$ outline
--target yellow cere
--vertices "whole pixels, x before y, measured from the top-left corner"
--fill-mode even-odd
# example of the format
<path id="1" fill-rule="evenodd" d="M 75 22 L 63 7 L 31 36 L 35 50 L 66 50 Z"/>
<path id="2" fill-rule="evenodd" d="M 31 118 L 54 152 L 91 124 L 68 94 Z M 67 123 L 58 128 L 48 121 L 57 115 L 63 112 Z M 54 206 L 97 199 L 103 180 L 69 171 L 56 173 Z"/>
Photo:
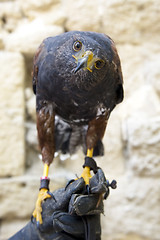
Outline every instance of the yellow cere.
<path id="1" fill-rule="evenodd" d="M 90 71 L 91 73 L 92 71 L 91 67 L 92 67 L 94 63 L 93 59 L 94 61 L 93 54 L 92 52 L 88 50 L 88 51 L 85 52 L 83 56 L 84 57 L 88 56 L 87 66 L 86 69 Z"/>
<path id="2" fill-rule="evenodd" d="M 90 51 L 89 50 L 85 52 L 84 49 L 83 45 L 82 48 L 78 53 L 77 51 L 76 55 L 77 56 L 73 55 L 72 56 L 76 61 L 77 64 L 79 59 L 80 59 L 88 56 L 87 67 L 83 69 L 86 69 L 90 71 L 91 73 L 92 71 L 92 69 L 91 69 L 95 62 L 95 58 L 93 57 L 93 53 Z"/>

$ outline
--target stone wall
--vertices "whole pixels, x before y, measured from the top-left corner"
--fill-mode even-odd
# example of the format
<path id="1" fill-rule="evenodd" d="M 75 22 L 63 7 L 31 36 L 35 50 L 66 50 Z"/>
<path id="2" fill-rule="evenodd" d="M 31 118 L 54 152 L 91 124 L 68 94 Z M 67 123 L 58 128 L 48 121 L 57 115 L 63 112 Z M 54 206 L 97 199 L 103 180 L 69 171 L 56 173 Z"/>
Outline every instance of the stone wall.
<path id="1" fill-rule="evenodd" d="M 110 1 L 102 0 L 41 0 L 37 1 L 29 0 L 14 0 L 10 1 L 0 0 L 0 64 L 1 68 L 0 109 L 0 181 L 1 185 L 0 198 L 0 239 L 6 239 L 19 229 L 28 221 L 33 210 L 38 191 L 40 177 L 42 173 L 43 165 L 40 160 L 37 142 L 35 120 L 35 100 L 31 87 L 31 70 L 33 54 L 38 46 L 45 37 L 56 35 L 68 30 L 85 30 L 102 32 L 111 36 L 116 42 L 121 60 L 124 79 L 125 97 L 124 102 L 115 109 L 111 115 L 104 139 L 105 147 L 105 156 L 97 158 L 98 165 L 102 166 L 109 180 L 115 178 L 118 182 L 118 190 L 111 191 L 111 195 L 105 203 L 105 214 L 102 218 L 103 240 L 160 240 L 160 234 L 160 59 L 160 5 L 158 0 L 114 0 Z M 83 155 L 80 149 L 77 154 L 71 157 L 57 156 L 50 170 L 51 190 L 63 186 L 67 180 L 81 173 L 81 166 L 83 162 Z"/>

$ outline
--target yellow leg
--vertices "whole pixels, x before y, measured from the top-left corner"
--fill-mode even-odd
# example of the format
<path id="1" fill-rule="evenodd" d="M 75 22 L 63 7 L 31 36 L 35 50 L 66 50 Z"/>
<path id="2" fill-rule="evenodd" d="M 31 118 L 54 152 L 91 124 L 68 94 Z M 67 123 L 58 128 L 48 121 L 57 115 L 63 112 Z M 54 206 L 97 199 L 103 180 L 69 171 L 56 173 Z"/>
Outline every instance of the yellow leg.
<path id="1" fill-rule="evenodd" d="M 89 149 L 87 151 L 87 157 L 93 157 L 93 148 Z"/>
<path id="2" fill-rule="evenodd" d="M 41 207 L 43 200 L 44 200 L 51 197 L 50 193 L 49 195 L 48 193 L 48 189 L 46 188 L 41 188 L 39 192 L 38 197 L 36 203 L 35 210 L 34 210 L 32 215 L 36 218 L 36 222 L 39 224 L 42 224 L 43 223 L 42 218 L 42 205 Z M 48 177 L 49 167 L 47 164 L 44 164 L 43 176 L 42 176 L 41 180 L 45 180 L 45 179 L 49 181 Z"/>
<path id="3" fill-rule="evenodd" d="M 43 177 L 48 177 L 49 170 L 49 166 L 46 164 L 44 164 L 44 166 Z"/>
<path id="4" fill-rule="evenodd" d="M 89 181 L 92 176 L 91 177 L 90 171 L 90 167 L 86 166 L 87 167 L 84 167 L 81 177 L 83 177 L 84 180 L 86 185 L 89 185 Z M 87 157 L 92 157 L 93 155 L 93 147 L 92 149 L 88 149 L 87 152 Z"/>

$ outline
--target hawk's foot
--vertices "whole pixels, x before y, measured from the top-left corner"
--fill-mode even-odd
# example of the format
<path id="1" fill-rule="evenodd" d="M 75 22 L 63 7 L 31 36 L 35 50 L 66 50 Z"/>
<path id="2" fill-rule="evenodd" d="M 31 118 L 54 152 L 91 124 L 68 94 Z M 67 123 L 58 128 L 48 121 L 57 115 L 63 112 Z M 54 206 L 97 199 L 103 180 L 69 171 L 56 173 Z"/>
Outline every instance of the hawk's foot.
<path id="1" fill-rule="evenodd" d="M 32 215 L 35 219 L 36 218 L 37 225 L 41 224 L 43 223 L 42 218 L 42 203 L 45 199 L 50 198 L 53 196 L 50 194 L 48 186 L 49 186 L 49 178 L 47 177 L 42 177 L 41 180 L 41 184 L 40 189 L 36 203 L 35 210 L 34 210 Z"/>
<path id="2" fill-rule="evenodd" d="M 90 193 L 89 183 L 91 178 L 92 178 L 92 176 L 90 172 L 92 169 L 95 175 L 96 174 L 98 169 L 97 165 L 94 159 L 92 158 L 93 154 L 93 149 L 88 149 L 87 152 L 87 156 L 85 157 L 85 161 L 83 167 L 83 171 L 80 177 L 82 177 L 83 178 L 86 185 L 86 189 L 88 194 Z M 66 186 L 66 188 L 74 181 L 78 179 L 77 177 L 77 179 L 73 179 L 68 182 Z"/>
<path id="3" fill-rule="evenodd" d="M 88 195 L 90 191 L 89 186 L 89 181 L 92 176 L 90 172 L 90 167 L 86 166 L 85 166 L 81 175 L 82 179 L 83 178 L 86 185 L 86 188 Z"/>
<path id="4" fill-rule="evenodd" d="M 51 198 L 51 196 L 48 192 L 48 189 L 47 189 L 44 188 L 40 189 L 36 203 L 35 210 L 34 210 L 32 215 L 33 215 L 34 218 L 36 218 L 37 225 L 41 224 L 43 223 L 42 218 L 42 203 L 45 199 L 50 198 Z"/>
<path id="5" fill-rule="evenodd" d="M 86 168 L 85 166 L 81 175 L 82 179 L 83 178 L 86 185 L 89 185 L 89 181 L 92 176 L 90 172 L 90 169 L 87 165 Z"/>
<path id="6" fill-rule="evenodd" d="M 66 185 L 65 189 L 67 189 L 67 187 L 75 181 L 82 177 L 83 178 L 86 185 L 86 189 L 88 194 L 89 194 L 89 181 L 92 176 L 90 172 L 90 168 L 86 166 L 87 167 L 84 167 L 83 171 L 80 177 L 78 177 L 75 179 L 73 179 L 69 180 L 67 184 Z"/>

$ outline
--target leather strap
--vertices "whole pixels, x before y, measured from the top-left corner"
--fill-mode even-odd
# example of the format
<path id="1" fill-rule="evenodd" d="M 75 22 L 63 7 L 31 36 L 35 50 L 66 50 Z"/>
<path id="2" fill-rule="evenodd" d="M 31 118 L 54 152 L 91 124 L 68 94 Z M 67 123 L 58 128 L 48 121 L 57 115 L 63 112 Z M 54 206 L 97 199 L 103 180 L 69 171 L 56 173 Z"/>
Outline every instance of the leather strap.
<path id="1" fill-rule="evenodd" d="M 83 166 L 83 168 L 87 166 L 88 168 L 89 166 L 92 171 L 93 169 L 93 171 L 96 175 L 98 168 L 98 167 L 95 160 L 93 158 L 89 157 L 85 157 L 85 162 Z"/>

